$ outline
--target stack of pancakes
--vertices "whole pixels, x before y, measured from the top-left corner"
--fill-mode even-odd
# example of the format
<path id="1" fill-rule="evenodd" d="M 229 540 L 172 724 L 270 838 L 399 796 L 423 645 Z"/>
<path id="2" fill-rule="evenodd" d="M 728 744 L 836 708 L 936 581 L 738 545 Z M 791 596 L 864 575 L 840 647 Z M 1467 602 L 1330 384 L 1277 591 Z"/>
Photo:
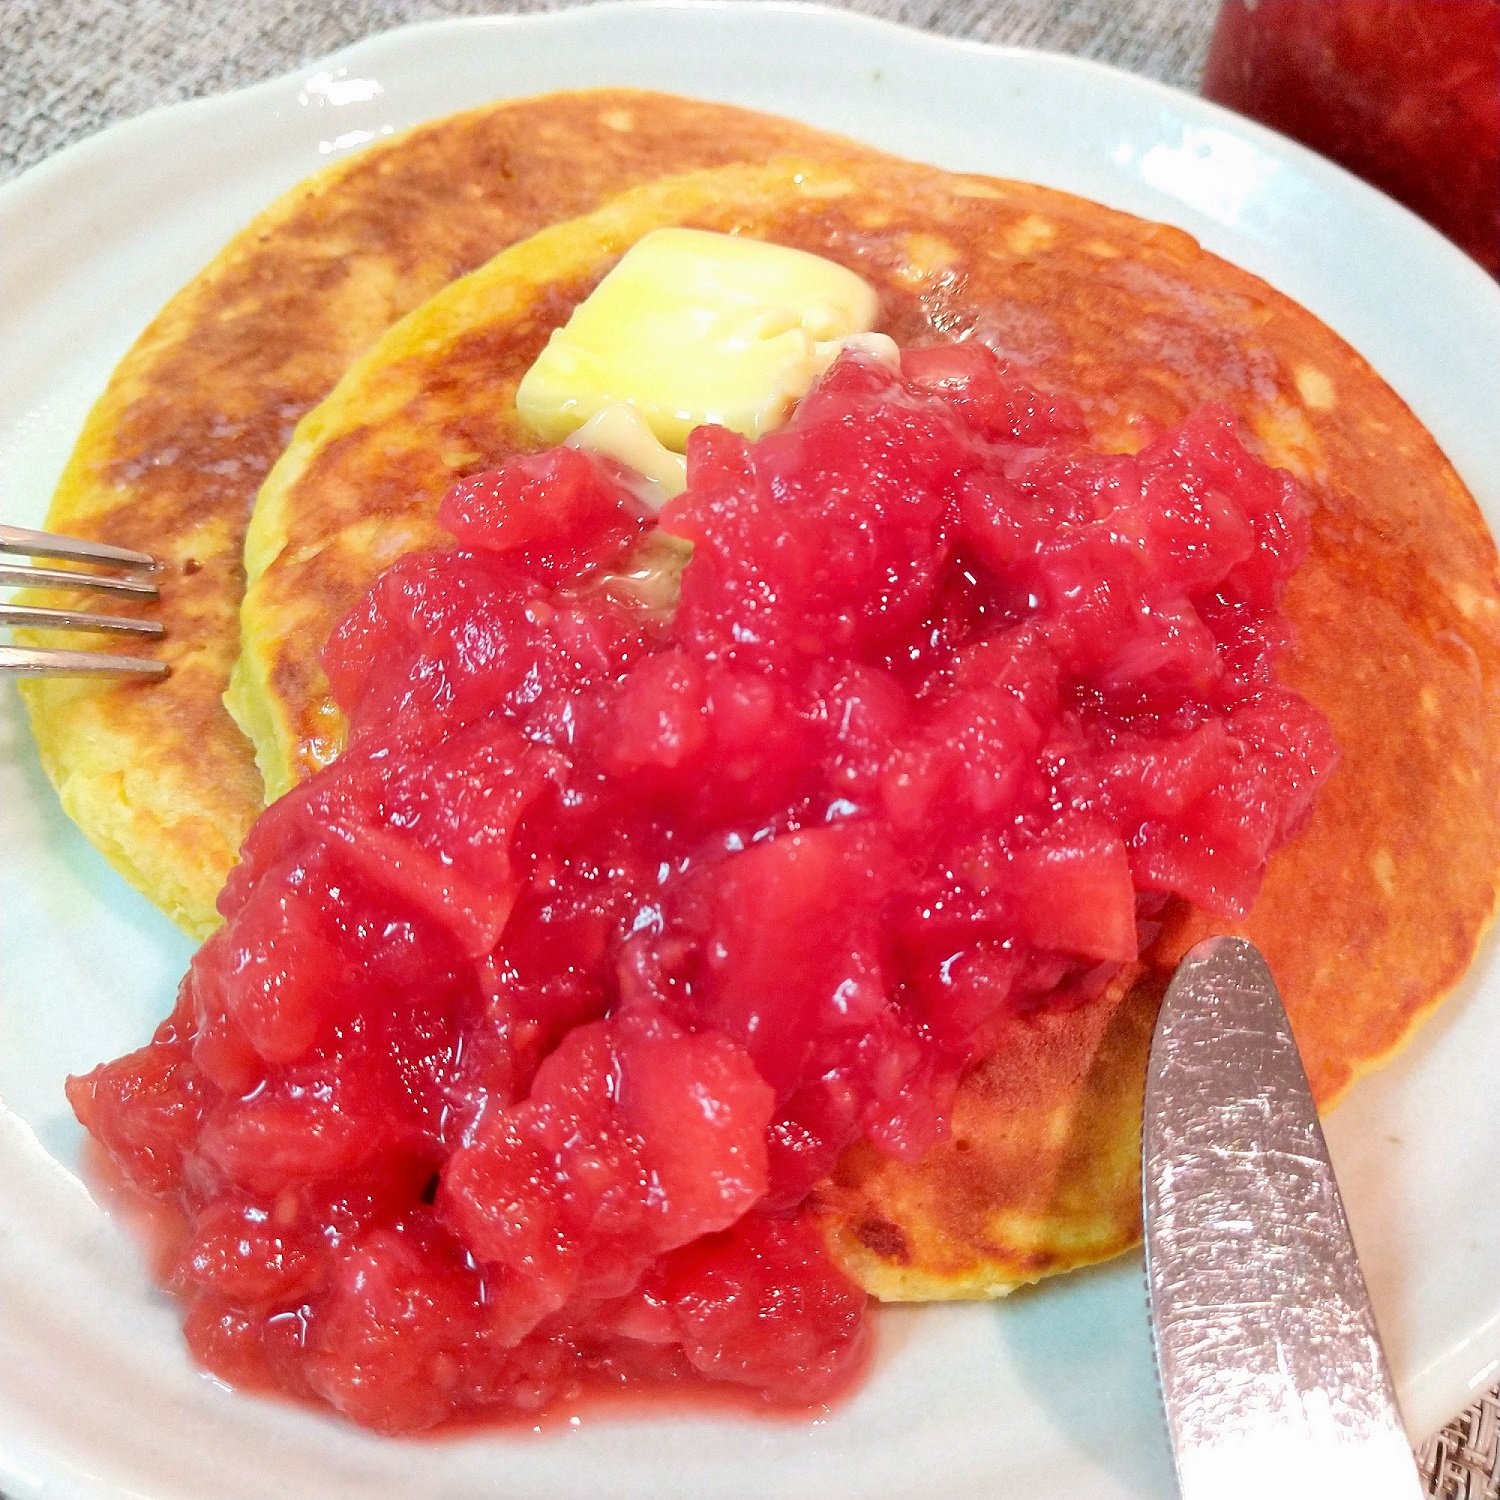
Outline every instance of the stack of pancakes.
<path id="1" fill-rule="evenodd" d="M 442 543 L 435 506 L 452 479 L 539 445 L 517 422 L 513 390 L 547 338 L 631 244 L 655 227 L 685 225 L 761 237 L 841 261 L 878 288 L 882 330 L 904 345 L 975 336 L 1026 368 L 1031 382 L 1079 401 L 1098 447 L 1131 451 L 1208 400 L 1229 405 L 1258 454 L 1298 475 L 1311 498 L 1314 546 L 1285 603 L 1295 631 L 1283 675 L 1331 718 L 1344 756 L 1307 830 L 1276 858 L 1244 930 L 1269 954 L 1321 1101 L 1388 1056 L 1463 973 L 1494 907 L 1500 863 L 1500 590 L 1494 546 L 1471 498 L 1429 435 L 1366 363 L 1307 312 L 1182 234 L 1055 191 L 903 163 L 788 121 L 678 98 L 611 90 L 507 102 L 424 126 L 338 163 L 267 210 L 161 313 L 126 358 L 90 416 L 52 504 L 49 527 L 151 551 L 162 559 L 163 683 L 30 682 L 25 690 L 43 760 L 69 813 L 125 876 L 194 935 L 213 928 L 215 896 L 259 807 L 338 753 L 342 729 L 317 663 L 328 630 L 401 551 Z M 914 1167 L 856 1149 L 811 1204 L 845 1268 L 878 1296 L 915 1300 L 988 1295 L 1119 1252 L 1138 1237 L 1139 1109 L 1146 1048 L 1165 972 L 1206 922 L 1180 905 L 1151 949 L 1096 1005 L 1015 1017 L 995 1054 L 964 1083 L 948 1142 Z"/>

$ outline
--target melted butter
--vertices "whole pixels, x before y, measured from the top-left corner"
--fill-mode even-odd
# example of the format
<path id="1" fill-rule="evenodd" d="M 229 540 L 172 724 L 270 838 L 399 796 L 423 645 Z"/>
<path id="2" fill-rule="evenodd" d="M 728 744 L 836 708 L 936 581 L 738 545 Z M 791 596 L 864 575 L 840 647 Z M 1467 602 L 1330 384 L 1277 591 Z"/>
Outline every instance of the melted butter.
<path id="1" fill-rule="evenodd" d="M 642 500 L 655 510 L 686 488 L 686 461 L 683 455 L 667 448 L 655 435 L 638 409 L 630 403 L 618 402 L 602 408 L 567 438 L 566 444 L 616 460 L 635 473 L 641 481 L 637 488 Z"/>

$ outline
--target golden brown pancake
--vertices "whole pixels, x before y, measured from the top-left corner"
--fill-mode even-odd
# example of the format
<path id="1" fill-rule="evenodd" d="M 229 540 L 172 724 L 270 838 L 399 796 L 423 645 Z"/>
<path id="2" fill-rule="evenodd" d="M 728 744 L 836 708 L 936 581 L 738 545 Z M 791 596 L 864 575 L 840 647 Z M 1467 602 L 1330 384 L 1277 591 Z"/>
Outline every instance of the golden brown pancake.
<path id="1" fill-rule="evenodd" d="M 1313 551 L 1286 598 L 1296 635 L 1284 676 L 1330 716 L 1345 756 L 1305 833 L 1276 859 L 1246 931 L 1264 947 L 1283 987 L 1316 1093 L 1325 1102 L 1392 1051 L 1462 973 L 1495 906 L 1500 778 L 1500 592 L 1494 546 L 1462 482 L 1399 398 L 1333 332 L 1260 281 L 1204 252 L 1188 235 L 1042 188 L 896 164 L 788 162 L 721 169 L 639 189 L 584 219 L 545 232 L 452 286 L 392 330 L 303 424 L 263 490 L 252 529 L 238 700 L 276 787 L 303 776 L 337 749 L 339 728 L 316 663 L 317 644 L 393 554 L 440 541 L 433 510 L 448 482 L 535 444 L 514 416 L 514 387 L 549 335 L 631 242 L 667 223 L 736 231 L 811 250 L 851 266 L 880 289 L 883 329 L 905 344 L 976 335 L 1027 366 L 1036 385 L 1076 397 L 1100 446 L 1131 450 L 1208 399 L 1234 408 L 1254 449 L 1302 478 L 1312 501 Z M 845 1267 L 880 1297 L 925 1299 L 985 1295 L 1118 1252 L 1137 1238 L 1139 1114 L 1144 1057 L 1163 969 L 1205 923 L 1180 908 L 1145 963 L 1098 1005 L 1016 1019 L 994 1056 L 965 1082 L 948 1143 L 915 1167 L 856 1150 L 816 1196 L 814 1208 Z"/>
<path id="2" fill-rule="evenodd" d="M 216 922 L 215 897 L 264 796 L 251 752 L 220 701 L 237 651 L 243 539 L 255 493 L 300 418 L 389 324 L 504 246 L 662 173 L 786 152 L 846 154 L 858 148 L 794 123 L 738 109 L 628 90 L 599 90 L 507 102 L 446 119 L 369 147 L 302 184 L 259 216 L 151 324 L 117 370 L 89 419 L 48 512 L 49 528 L 152 551 L 165 562 L 161 602 L 149 610 L 168 632 L 154 652 L 172 667 L 160 685 L 50 679 L 23 684 L 41 756 L 67 811 L 121 872 L 193 935 L 204 935 Z"/>

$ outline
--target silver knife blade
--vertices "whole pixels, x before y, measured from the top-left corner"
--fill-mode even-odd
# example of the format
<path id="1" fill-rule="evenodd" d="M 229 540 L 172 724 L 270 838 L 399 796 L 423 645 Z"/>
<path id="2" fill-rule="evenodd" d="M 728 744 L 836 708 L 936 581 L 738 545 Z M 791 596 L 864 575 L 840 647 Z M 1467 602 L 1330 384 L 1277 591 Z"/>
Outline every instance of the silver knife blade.
<path id="1" fill-rule="evenodd" d="M 1183 1500 L 1420 1499 L 1421 1489 L 1313 1100 L 1279 994 L 1259 950 L 1239 938 L 1214 938 L 1199 944 L 1185 957 L 1165 995 L 1150 1054 L 1143 1126 L 1144 1221 L 1148 1288 L 1161 1384 Z"/>

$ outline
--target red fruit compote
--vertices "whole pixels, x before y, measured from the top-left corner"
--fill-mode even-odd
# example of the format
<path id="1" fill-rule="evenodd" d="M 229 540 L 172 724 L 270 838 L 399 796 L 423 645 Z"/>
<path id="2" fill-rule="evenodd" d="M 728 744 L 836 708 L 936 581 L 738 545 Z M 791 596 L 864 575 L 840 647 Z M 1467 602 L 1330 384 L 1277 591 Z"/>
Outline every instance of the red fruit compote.
<path id="1" fill-rule="evenodd" d="M 68 1084 L 76 1112 L 134 1184 L 182 1215 L 186 1244 L 171 1275 L 197 1359 L 229 1381 L 317 1398 L 381 1432 L 415 1431 L 479 1409 L 532 1413 L 589 1386 L 721 1382 L 780 1406 L 825 1402 L 847 1384 L 861 1357 L 866 1298 L 831 1261 L 798 1205 L 853 1141 L 914 1161 L 942 1136 L 955 1087 L 1014 1008 L 1087 1004 L 1138 950 L 1141 929 L 1175 896 L 1229 915 L 1246 910 L 1272 850 L 1298 826 L 1335 754 L 1325 720 L 1272 674 L 1285 631 L 1277 601 L 1308 540 L 1297 484 L 1247 453 L 1227 412 L 1206 409 L 1133 456 L 1092 452 L 1078 411 L 1034 392 L 979 345 L 909 350 L 898 369 L 846 353 L 781 429 L 753 442 L 714 426 L 690 435 L 687 490 L 654 515 L 630 473 L 570 447 L 518 459 L 457 484 L 440 509 L 457 547 L 400 559 L 327 643 L 325 668 L 350 727 L 346 752 L 261 817 L 219 902 L 225 923 L 195 957 L 172 1012 L 146 1047 Z"/>

